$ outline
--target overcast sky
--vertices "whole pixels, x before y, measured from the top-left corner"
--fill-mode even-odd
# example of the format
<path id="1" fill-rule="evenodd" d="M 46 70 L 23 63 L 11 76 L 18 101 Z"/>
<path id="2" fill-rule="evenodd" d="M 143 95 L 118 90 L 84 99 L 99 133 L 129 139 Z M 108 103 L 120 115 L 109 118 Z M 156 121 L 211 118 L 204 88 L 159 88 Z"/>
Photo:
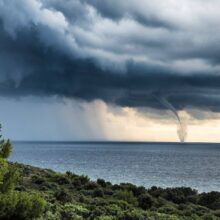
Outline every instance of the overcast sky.
<path id="1" fill-rule="evenodd" d="M 138 140 L 161 141 L 177 141 L 184 138 L 188 141 L 220 141 L 219 131 L 220 127 L 220 16 L 219 10 L 220 4 L 218 0 L 205 1 L 201 0 L 156 0 L 152 1 L 146 0 L 42 0 L 0 0 L 0 121 L 3 125 L 3 134 L 16 140 Z"/>

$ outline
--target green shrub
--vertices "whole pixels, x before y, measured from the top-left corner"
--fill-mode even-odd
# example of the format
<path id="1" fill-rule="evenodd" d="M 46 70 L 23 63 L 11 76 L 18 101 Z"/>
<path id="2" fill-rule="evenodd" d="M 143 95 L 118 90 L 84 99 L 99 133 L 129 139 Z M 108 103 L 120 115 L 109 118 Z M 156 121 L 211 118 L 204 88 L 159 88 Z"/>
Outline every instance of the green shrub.
<path id="1" fill-rule="evenodd" d="M 107 188 L 104 189 L 104 194 L 107 195 L 112 196 L 114 193 L 115 192 L 111 189 Z"/>
<path id="2" fill-rule="evenodd" d="M 45 183 L 46 181 L 46 179 L 42 177 L 40 177 L 36 175 L 33 175 L 35 176 L 31 176 L 33 177 L 31 178 L 33 183 L 38 184 L 36 185 L 41 185 Z"/>
<path id="3" fill-rule="evenodd" d="M 96 197 L 103 197 L 104 195 L 104 193 L 102 189 L 100 188 L 98 188 L 93 191 L 93 196 Z"/>
<path id="4" fill-rule="evenodd" d="M 32 194 L 23 192 L 9 192 L 11 193 L 4 194 L 0 194 L 0 219 L 7 219 L 26 220 L 30 220 L 38 217 L 44 212 L 45 206 L 45 201 L 36 194 Z"/>
<path id="5" fill-rule="evenodd" d="M 60 189 L 62 190 L 57 191 L 54 196 L 55 196 L 55 198 L 59 201 L 63 203 L 71 202 L 72 201 L 72 197 L 68 191 L 64 189 Z"/>
<path id="6" fill-rule="evenodd" d="M 166 214 L 175 214 L 180 215 L 178 214 L 182 213 L 173 206 L 169 204 L 166 204 L 166 205 L 158 209 L 158 212 Z"/>
<path id="7" fill-rule="evenodd" d="M 110 204 L 106 206 L 106 211 L 109 215 L 114 216 L 120 216 L 121 213 L 122 215 L 122 208 L 116 204 Z"/>
<path id="8" fill-rule="evenodd" d="M 39 217 L 44 212 L 46 203 L 39 195 L 35 194 L 28 193 L 24 192 L 22 192 L 18 194 L 19 200 L 18 198 L 18 203 L 17 203 L 15 212 L 13 217 L 17 220 L 28 220 L 33 219 Z"/>
<path id="9" fill-rule="evenodd" d="M 153 197 L 148 194 L 143 194 L 139 196 L 138 199 L 138 203 L 139 207 L 146 210 L 147 209 L 149 209 L 153 206 L 154 202 Z"/>
<path id="10" fill-rule="evenodd" d="M 121 200 L 125 201 L 130 204 L 137 205 L 137 199 L 136 199 L 131 191 L 117 191 L 113 196 L 118 199 Z"/>
<path id="11" fill-rule="evenodd" d="M 220 208 L 219 210 L 213 211 L 213 214 L 218 217 L 220 218 Z"/>
<path id="12" fill-rule="evenodd" d="M 38 218 L 36 219 L 39 220 L 61 220 L 61 213 L 60 215 L 61 210 L 61 206 L 59 206 L 56 204 L 47 203 L 45 208 L 45 212 Z"/>
<path id="13" fill-rule="evenodd" d="M 4 194 L 0 193 L 0 219 L 12 219 L 13 213 L 14 215 L 18 202 L 18 194 L 16 193 L 12 193 Z"/>
<path id="14" fill-rule="evenodd" d="M 156 212 L 150 212 L 152 213 L 148 213 L 148 218 L 146 219 L 151 220 L 201 220 L 197 218 L 196 219 L 194 218 L 182 218 L 179 216 L 167 214 Z"/>
<path id="15" fill-rule="evenodd" d="M 214 210 L 220 209 L 220 192 L 210 192 L 208 193 L 202 193 L 200 196 L 198 203 L 201 205 L 205 206 Z"/>
<path id="16" fill-rule="evenodd" d="M 58 183 L 60 185 L 70 184 L 71 182 L 69 178 L 67 176 L 63 175 L 57 175 L 55 178 L 56 183 Z"/>
<path id="17" fill-rule="evenodd" d="M 93 190 L 99 188 L 99 185 L 95 182 L 89 182 L 83 187 L 87 190 Z"/>
<path id="18" fill-rule="evenodd" d="M 106 210 L 104 206 L 94 206 L 94 208 L 93 208 L 90 216 L 92 219 L 98 217 L 107 215 L 106 214 Z"/>
<path id="19" fill-rule="evenodd" d="M 10 167 L 6 170 L 8 171 L 4 174 L 3 181 L 0 187 L 0 191 L 3 193 L 5 193 L 13 190 L 14 189 L 16 184 L 20 177 L 20 173 L 16 167 Z"/>
<path id="20" fill-rule="evenodd" d="M 216 219 L 218 218 L 213 215 L 209 213 L 207 214 L 206 214 L 201 218 L 204 220 L 218 220 Z"/>
<path id="21" fill-rule="evenodd" d="M 91 181 L 90 180 L 88 177 L 89 176 L 85 176 L 83 175 L 81 176 L 76 176 L 76 177 L 72 179 L 72 185 L 77 188 L 81 188 L 82 187 Z"/>
<path id="22" fill-rule="evenodd" d="M 97 218 L 95 219 L 97 220 L 111 220 L 115 219 L 111 216 L 101 216 Z"/>
<path id="23" fill-rule="evenodd" d="M 1 139 L 0 141 L 0 158 L 4 158 L 4 159 L 8 158 L 12 150 L 12 146 L 9 140 L 7 140 Z M 0 127 L 0 132 L 1 130 L 1 125 Z M 0 137 L 1 138 L 1 134 Z"/>
<path id="24" fill-rule="evenodd" d="M 146 215 L 145 215 L 141 212 L 138 210 L 133 210 L 131 211 L 127 211 L 122 214 L 123 215 L 119 217 L 118 220 L 146 220 Z"/>
<path id="25" fill-rule="evenodd" d="M 86 217 L 88 213 L 87 209 L 83 208 L 82 206 L 78 206 L 73 204 L 66 204 L 62 206 L 61 211 L 61 219 L 64 220 L 83 220 L 83 216 Z"/>
<path id="26" fill-rule="evenodd" d="M 97 179 L 97 184 L 104 188 L 108 185 L 106 183 L 105 180 L 101 179 Z"/>

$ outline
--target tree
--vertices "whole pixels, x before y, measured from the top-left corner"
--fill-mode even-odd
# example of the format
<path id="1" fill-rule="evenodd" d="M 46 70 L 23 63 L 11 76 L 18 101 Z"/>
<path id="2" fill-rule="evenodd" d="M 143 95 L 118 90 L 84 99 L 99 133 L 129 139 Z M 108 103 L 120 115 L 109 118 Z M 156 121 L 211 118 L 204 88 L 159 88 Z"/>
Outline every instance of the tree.
<path id="1" fill-rule="evenodd" d="M 153 197 L 146 193 L 145 194 L 141 194 L 138 198 L 138 202 L 139 206 L 140 207 L 145 210 L 148 209 L 149 209 L 153 206 L 154 202 Z"/>
<path id="2" fill-rule="evenodd" d="M 0 192 L 5 193 L 9 191 L 13 190 L 14 186 L 17 181 L 19 177 L 19 173 L 18 169 L 14 168 L 9 166 L 6 160 L 9 156 L 12 150 L 12 146 L 10 142 L 10 140 L 6 140 L 2 139 L 2 137 L 0 134 Z M 1 124 L 0 126 L 0 132 L 1 130 Z"/>
<path id="3" fill-rule="evenodd" d="M 9 164 L 6 159 L 9 157 L 12 150 L 12 146 L 10 140 L 4 140 L 0 133 L 0 219 L 6 219 L 10 220 L 14 219 L 21 220 L 19 219 L 26 220 L 30 220 L 40 216 L 43 212 L 45 207 L 45 202 L 39 195 L 32 193 L 23 192 L 19 192 L 15 191 L 15 186 L 17 182 L 20 177 L 20 173 L 16 165 Z M 0 126 L 0 132 L 1 130 L 1 124 Z"/>

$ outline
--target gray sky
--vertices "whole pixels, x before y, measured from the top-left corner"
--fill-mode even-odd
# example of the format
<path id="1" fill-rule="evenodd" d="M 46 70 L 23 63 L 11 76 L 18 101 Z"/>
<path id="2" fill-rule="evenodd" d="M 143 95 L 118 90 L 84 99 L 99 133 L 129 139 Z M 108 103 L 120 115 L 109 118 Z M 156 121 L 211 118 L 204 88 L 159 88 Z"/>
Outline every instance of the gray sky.
<path id="1" fill-rule="evenodd" d="M 206 134 L 205 142 L 210 136 L 210 141 L 218 141 L 217 136 L 208 134 L 209 126 L 214 126 L 218 127 L 220 106 L 219 92 L 220 78 L 219 72 L 220 68 L 220 16 L 219 12 L 220 2 L 216 0 L 205 1 L 197 0 L 164 1 L 134 0 L 107 1 L 95 0 L 30 0 L 12 1 L 0 0 L 0 75 L 1 113 L 0 120 L 3 124 L 6 136 L 16 139 L 82 140 L 123 139 L 148 140 L 177 140 L 176 129 L 183 130 L 191 126 L 187 140 L 198 140 Z M 199 135 L 194 133 L 195 125 L 203 125 L 204 129 Z M 130 121 L 126 126 L 127 131 L 122 131 L 120 124 Z M 183 124 L 178 126 L 178 119 Z M 163 135 L 157 136 L 162 131 Z"/>

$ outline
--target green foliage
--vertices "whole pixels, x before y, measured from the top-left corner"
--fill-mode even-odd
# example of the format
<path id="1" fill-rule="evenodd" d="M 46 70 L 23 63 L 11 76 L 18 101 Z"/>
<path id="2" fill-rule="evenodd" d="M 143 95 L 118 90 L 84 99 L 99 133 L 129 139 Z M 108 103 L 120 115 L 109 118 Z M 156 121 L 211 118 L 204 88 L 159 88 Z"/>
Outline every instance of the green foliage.
<path id="1" fill-rule="evenodd" d="M 114 197 L 118 199 L 118 200 L 122 200 L 127 202 L 128 203 L 135 205 L 137 205 L 137 200 L 134 196 L 132 191 L 116 191 L 116 194 L 115 192 Z"/>
<path id="2" fill-rule="evenodd" d="M 2 183 L 0 186 L 0 192 L 2 193 L 6 193 L 12 191 L 15 187 L 15 185 L 19 179 L 20 175 L 19 170 L 15 168 L 9 167 L 7 170 L 7 172 L 5 172 Z"/>
<path id="3" fill-rule="evenodd" d="M 119 220 L 145 220 L 146 218 L 146 214 L 143 214 L 145 213 L 138 211 L 140 210 L 134 210 L 130 211 L 127 211 L 122 214 L 118 219 Z"/>
<path id="4" fill-rule="evenodd" d="M 45 205 L 45 202 L 39 195 L 31 193 L 11 191 L 12 192 L 6 193 L 0 193 L 0 219 L 7 219 L 14 220 L 12 219 L 21 220 L 28 220 L 33 219 L 40 216 L 43 213 Z"/>
<path id="5" fill-rule="evenodd" d="M 79 205 L 69 203 L 64 205 L 63 205 L 61 209 L 61 216 L 62 220 L 82 220 L 88 216 L 88 212 L 90 212 L 85 208 Z"/>
<path id="6" fill-rule="evenodd" d="M 23 193 L 17 193 L 18 197 L 19 197 L 13 217 L 18 220 L 28 220 L 33 219 L 40 216 L 43 212 L 45 207 L 45 202 L 38 194 L 22 192 Z"/>
<path id="7" fill-rule="evenodd" d="M 4 159 L 0 158 L 0 189 L 1 191 L 1 187 L 3 184 L 3 180 L 5 175 L 8 171 L 8 165 L 6 161 Z"/>
<path id="8" fill-rule="evenodd" d="M 4 159 L 8 158 L 12 150 L 12 147 L 10 141 L 8 140 L 4 141 L 6 140 L 1 140 L 0 143 L 0 158 L 4 158 Z"/>
<path id="9" fill-rule="evenodd" d="M 6 142 L 4 139 L 1 139 L 0 140 L 0 192 L 3 191 L 4 191 L 6 178 L 4 177 L 9 175 L 8 164 L 5 159 L 8 158 L 9 155 L 11 151 L 11 145 L 8 139 Z M 0 132 L 1 130 L 1 124 L 0 126 Z M 0 137 L 1 138 L 1 134 Z"/>
<path id="10" fill-rule="evenodd" d="M 97 184 L 104 188 L 108 185 L 106 183 L 105 180 L 101 179 L 97 179 Z"/>
<path id="11" fill-rule="evenodd" d="M 7 158 L 8 158 L 11 152 L 12 148 L 10 141 L 8 140 L 1 139 L 2 136 L 0 134 L 0 158 L 6 159 Z M 0 125 L 0 133 L 1 131 L 1 123 Z"/>
<path id="12" fill-rule="evenodd" d="M 216 210 L 220 209 L 220 192 L 211 192 L 207 193 L 203 193 L 200 195 L 198 203 L 201 205 L 205 206 L 211 209 Z"/>
<path id="13" fill-rule="evenodd" d="M 24 192 L 19 192 L 14 190 L 17 183 L 19 179 L 20 175 L 19 171 L 16 165 L 10 165 L 6 160 L 9 156 L 11 152 L 12 147 L 10 141 L 2 139 L 0 141 L 0 219 L 4 219 L 11 220 L 15 219 L 18 220 L 30 220 L 40 216 L 43 213 L 46 201 L 37 194 Z"/>
<path id="14" fill-rule="evenodd" d="M 96 188 L 93 193 L 93 196 L 96 197 L 103 197 L 104 195 L 104 193 L 102 189 L 100 188 Z"/>
<path id="15" fill-rule="evenodd" d="M 6 160 L 9 156 L 12 148 L 11 144 L 9 140 L 5 141 L 6 140 L 2 139 L 0 141 L 0 191 L 1 193 L 5 193 L 9 191 L 10 190 L 12 190 L 18 178 L 18 172 L 16 168 L 12 169 L 11 167 L 10 169 Z M 1 126 L 0 124 L 0 128 L 1 130 Z M 0 136 L 1 138 L 1 134 Z"/>
<path id="16" fill-rule="evenodd" d="M 139 220 L 143 219 L 150 220 L 198 220 L 211 219 L 215 220 L 220 219 L 220 210 L 209 208 L 208 204 L 212 206 L 217 203 L 220 197 L 218 193 L 205 193 L 199 194 L 194 190 L 185 187 L 175 188 L 169 188 L 165 189 L 154 187 L 147 189 L 128 184 L 113 185 L 102 180 L 90 181 L 86 176 L 79 176 L 70 172 L 63 174 L 58 173 L 48 170 L 36 168 L 29 166 L 19 165 L 23 178 L 17 187 L 23 191 L 40 191 L 47 202 L 45 210 L 37 220 L 69 220 L 73 219 L 97 220 Z"/>
<path id="17" fill-rule="evenodd" d="M 111 216 L 101 216 L 96 219 L 98 220 L 113 220 L 113 217 Z"/>
<path id="18" fill-rule="evenodd" d="M 139 207 L 146 210 L 147 209 L 149 209 L 153 206 L 154 202 L 153 197 L 146 193 L 144 194 L 143 194 L 138 197 L 138 201 Z"/>
<path id="19" fill-rule="evenodd" d="M 69 192 L 65 189 L 62 189 L 58 191 L 55 193 L 55 198 L 59 201 L 63 203 L 71 202 L 72 200 L 72 198 Z"/>

